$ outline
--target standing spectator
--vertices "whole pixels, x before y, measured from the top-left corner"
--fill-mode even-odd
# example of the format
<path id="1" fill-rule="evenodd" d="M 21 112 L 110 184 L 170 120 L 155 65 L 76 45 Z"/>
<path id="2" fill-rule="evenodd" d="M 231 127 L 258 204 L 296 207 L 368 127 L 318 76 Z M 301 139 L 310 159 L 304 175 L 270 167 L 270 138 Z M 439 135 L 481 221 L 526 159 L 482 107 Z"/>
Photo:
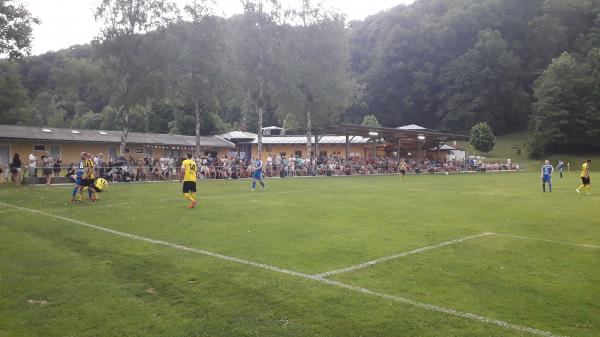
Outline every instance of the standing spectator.
<path id="1" fill-rule="evenodd" d="M 56 177 L 60 176 L 62 160 L 61 160 L 59 156 L 55 161 L 53 167 L 54 176 Z"/>
<path id="2" fill-rule="evenodd" d="M 557 168 L 559 172 L 560 177 L 562 180 L 563 176 L 564 166 L 565 166 L 563 161 L 561 159 L 558 163 Z"/>
<path id="3" fill-rule="evenodd" d="M 3 184 L 4 182 L 4 172 L 5 172 L 3 164 L 1 158 L 0 160 L 0 184 Z"/>
<path id="4" fill-rule="evenodd" d="M 277 157 L 276 155 L 274 167 L 273 169 L 276 174 L 280 172 L 281 170 L 281 165 L 282 159 L 280 155 L 278 155 Z"/>
<path id="5" fill-rule="evenodd" d="M 168 167 L 167 158 L 163 157 L 160 159 L 161 175 L 162 180 L 170 180 L 169 170 Z"/>
<path id="6" fill-rule="evenodd" d="M 293 177 L 292 178 L 296 176 L 296 159 L 298 159 L 294 156 L 290 156 L 289 161 L 289 167 L 288 174 L 289 172 L 289 177 Z"/>
<path id="7" fill-rule="evenodd" d="M 182 163 L 183 163 L 183 159 L 178 157 L 174 164 L 175 168 L 175 171 L 176 175 L 180 175 L 181 171 Z M 194 162 L 197 162 L 197 159 L 193 159 Z M 198 164 L 197 167 L 199 167 Z"/>
<path id="8" fill-rule="evenodd" d="M 267 159 L 267 169 L 266 167 L 267 175 L 268 177 L 272 177 L 273 167 L 273 161 L 272 154 L 269 154 L 268 158 Z"/>
<path id="9" fill-rule="evenodd" d="M 12 178 L 12 180 L 16 185 L 20 185 L 21 183 L 21 171 L 22 165 L 19 154 L 15 153 L 12 161 L 10 164 L 10 170 Z"/>
<path id="10" fill-rule="evenodd" d="M 104 165 L 103 155 L 102 153 L 98 153 L 95 158 L 95 164 L 96 176 L 98 177 L 102 177 L 103 175 L 103 163 Z"/>
<path id="11" fill-rule="evenodd" d="M 289 161 L 285 155 L 283 156 L 282 157 L 282 172 L 279 176 L 283 178 L 288 176 L 288 170 Z"/>
<path id="12" fill-rule="evenodd" d="M 33 152 L 29 154 L 28 159 L 28 171 L 29 169 L 28 176 L 31 177 L 37 177 L 37 160 L 38 160 L 34 153 Z"/>
<path id="13" fill-rule="evenodd" d="M 170 155 L 168 159 L 169 175 L 169 181 L 171 176 L 171 175 L 176 174 L 175 167 L 175 159 L 171 156 Z"/>
<path id="14" fill-rule="evenodd" d="M 42 158 L 42 165 L 43 175 L 46 179 L 46 185 L 50 185 L 52 176 L 52 169 L 53 167 L 52 158 L 50 157 L 46 154 L 43 154 L 41 160 Z"/>
<path id="15" fill-rule="evenodd" d="M 103 178 L 106 176 L 109 170 L 107 162 L 103 161 L 102 163 L 102 167 L 100 169 L 100 177 Z"/>

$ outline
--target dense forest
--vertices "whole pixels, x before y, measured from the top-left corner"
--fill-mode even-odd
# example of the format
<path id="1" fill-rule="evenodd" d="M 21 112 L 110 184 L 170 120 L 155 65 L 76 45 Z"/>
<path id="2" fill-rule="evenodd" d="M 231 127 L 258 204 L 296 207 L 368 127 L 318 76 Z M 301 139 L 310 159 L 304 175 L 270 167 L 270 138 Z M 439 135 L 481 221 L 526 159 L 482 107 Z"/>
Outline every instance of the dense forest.
<path id="1" fill-rule="evenodd" d="M 253 1 L 244 1 L 245 13 L 227 19 L 211 15 L 201 6 L 187 6 L 180 18 L 170 20 L 169 8 L 163 8 L 163 15 L 138 26 L 115 25 L 109 16 L 113 8 L 99 8 L 96 16 L 109 22 L 93 43 L 46 54 L 0 61 L 0 123 L 80 128 L 121 129 L 126 124 L 131 130 L 166 133 L 213 134 L 233 129 L 256 130 L 258 125 L 279 125 L 300 131 L 308 131 L 341 121 L 360 123 L 365 115 L 374 115 L 382 125 L 393 127 L 411 123 L 454 132 L 466 132 L 478 122 L 487 122 L 498 135 L 530 129 L 533 155 L 567 149 L 600 150 L 600 0 L 418 0 L 413 5 L 396 7 L 361 21 L 346 22 L 344 16 L 304 1 L 295 9 L 253 7 Z M 107 6 L 117 0 L 103 0 Z"/>

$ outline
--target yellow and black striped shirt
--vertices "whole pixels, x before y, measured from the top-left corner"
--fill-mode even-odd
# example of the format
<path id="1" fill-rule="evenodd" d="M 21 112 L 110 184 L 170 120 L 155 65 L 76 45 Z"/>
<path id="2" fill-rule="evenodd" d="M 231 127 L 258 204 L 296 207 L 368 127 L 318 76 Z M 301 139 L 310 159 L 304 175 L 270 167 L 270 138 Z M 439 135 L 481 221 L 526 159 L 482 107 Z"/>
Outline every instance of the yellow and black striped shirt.
<path id="1" fill-rule="evenodd" d="M 86 179 L 94 179 L 95 177 L 94 163 L 93 160 L 89 159 L 86 159 L 84 163 L 84 168 L 85 172 L 84 177 Z"/>

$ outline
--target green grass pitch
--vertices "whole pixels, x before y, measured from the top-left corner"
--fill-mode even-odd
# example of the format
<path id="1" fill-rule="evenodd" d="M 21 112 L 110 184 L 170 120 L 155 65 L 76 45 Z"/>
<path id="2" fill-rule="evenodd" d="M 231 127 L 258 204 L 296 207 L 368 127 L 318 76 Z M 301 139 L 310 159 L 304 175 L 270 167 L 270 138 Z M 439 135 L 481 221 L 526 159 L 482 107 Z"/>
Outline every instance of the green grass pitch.
<path id="1" fill-rule="evenodd" d="M 600 197 L 574 193 L 579 181 L 576 171 L 562 179 L 554 178 L 554 193 L 542 193 L 538 173 L 407 176 L 402 183 L 397 176 L 267 180 L 268 191 L 250 192 L 250 181 L 200 181 L 198 209 L 189 210 L 177 183 L 111 185 L 99 203 L 70 204 L 70 187 L 0 187 L 0 337 L 153 336 L 176 337 L 209 336 L 383 336 L 421 337 L 480 336 L 556 336 L 587 337 L 600 336 Z M 399 254 L 396 258 L 320 278 L 316 275 Z M 207 251 L 261 264 L 251 265 L 203 254 Z M 176 247 L 144 241 L 140 237 L 181 245 Z M 89 224 L 116 231 L 112 233 L 85 226 Z"/>

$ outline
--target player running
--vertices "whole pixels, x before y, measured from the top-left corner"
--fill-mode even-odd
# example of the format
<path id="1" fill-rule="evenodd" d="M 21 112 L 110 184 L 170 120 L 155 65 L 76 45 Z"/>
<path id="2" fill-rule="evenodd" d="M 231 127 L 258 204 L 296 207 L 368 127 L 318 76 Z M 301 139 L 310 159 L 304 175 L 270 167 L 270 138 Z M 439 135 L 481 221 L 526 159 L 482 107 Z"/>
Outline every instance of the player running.
<path id="1" fill-rule="evenodd" d="M 543 165 L 541 169 L 542 187 L 543 192 L 546 192 L 546 183 L 548 183 L 550 194 L 552 191 L 552 174 L 554 170 L 554 168 L 550 164 L 549 160 L 546 160 L 544 165 Z"/>
<path id="2" fill-rule="evenodd" d="M 584 163 L 583 163 L 581 171 L 581 175 L 582 185 L 576 189 L 577 194 L 578 193 L 582 193 L 581 192 L 584 188 L 587 192 L 586 194 L 590 195 L 591 193 L 591 186 L 590 173 L 591 159 L 589 159 Z"/>
<path id="3" fill-rule="evenodd" d="M 90 201 L 95 202 L 99 200 L 93 187 L 95 180 L 95 166 L 91 154 L 86 153 L 81 157 L 84 161 L 84 172 L 79 191 L 80 196 L 80 200 L 84 189 L 87 188 L 88 193 L 88 197 Z"/>
<path id="4" fill-rule="evenodd" d="M 187 207 L 192 210 L 197 205 L 196 194 L 197 167 L 196 162 L 192 158 L 192 153 L 187 153 L 187 159 L 182 162 L 180 182 L 183 180 L 183 194 L 185 198 L 191 201 L 191 204 Z"/>
<path id="5" fill-rule="evenodd" d="M 263 164 L 261 160 L 257 158 L 253 163 L 252 165 L 253 171 L 253 179 L 251 191 L 255 191 L 256 189 L 256 182 L 258 181 L 261 185 L 263 190 L 266 190 L 266 185 L 264 184 L 263 177 L 262 168 L 263 170 Z"/>
<path id="6" fill-rule="evenodd" d="M 81 196 L 83 188 L 83 183 L 82 183 L 84 172 L 84 164 L 86 155 L 84 151 L 80 157 L 81 159 L 78 166 L 77 170 L 72 178 L 75 179 L 75 187 L 73 188 L 71 202 L 80 202 L 81 200 Z"/>

